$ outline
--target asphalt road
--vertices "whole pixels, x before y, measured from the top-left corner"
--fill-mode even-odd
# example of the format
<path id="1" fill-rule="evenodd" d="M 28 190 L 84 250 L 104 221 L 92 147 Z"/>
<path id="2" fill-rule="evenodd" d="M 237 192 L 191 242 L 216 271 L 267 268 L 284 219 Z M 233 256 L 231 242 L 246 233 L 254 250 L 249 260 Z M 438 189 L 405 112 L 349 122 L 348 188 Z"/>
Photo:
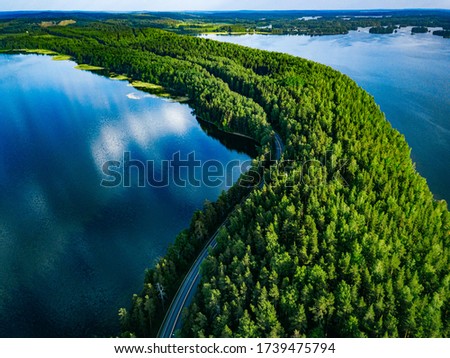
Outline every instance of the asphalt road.
<path id="1" fill-rule="evenodd" d="M 201 252 L 185 277 L 176 294 L 168 310 L 158 333 L 158 337 L 163 338 L 169 338 L 173 337 L 176 330 L 181 328 L 182 321 L 181 319 L 182 313 L 184 308 L 188 307 L 192 300 L 200 280 L 200 267 L 201 265 L 208 255 L 210 248 L 214 248 L 217 244 L 216 238 L 221 228 L 225 226 L 228 222 L 228 217 L 212 236 Z M 275 150 L 276 160 L 280 160 L 284 147 L 283 142 L 277 133 L 275 133 Z M 261 189 L 264 185 L 264 178 L 259 185 Z"/>

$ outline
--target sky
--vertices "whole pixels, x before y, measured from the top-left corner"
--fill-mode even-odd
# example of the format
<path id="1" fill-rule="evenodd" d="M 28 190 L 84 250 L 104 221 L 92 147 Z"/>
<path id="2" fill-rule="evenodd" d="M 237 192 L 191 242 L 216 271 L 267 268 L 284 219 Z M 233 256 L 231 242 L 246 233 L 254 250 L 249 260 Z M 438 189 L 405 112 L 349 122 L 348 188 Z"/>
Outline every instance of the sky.
<path id="1" fill-rule="evenodd" d="M 194 0 L 190 1 L 184 0 L 0 0 L 0 11 L 35 10 L 75 10 L 98 11 L 138 11 L 142 10 L 155 11 L 209 10 L 284 10 L 361 9 L 381 9 L 422 8 L 439 8 L 450 9 L 450 0 L 367 0 L 363 1 L 359 0 L 255 0 L 251 1 L 241 0 Z"/>

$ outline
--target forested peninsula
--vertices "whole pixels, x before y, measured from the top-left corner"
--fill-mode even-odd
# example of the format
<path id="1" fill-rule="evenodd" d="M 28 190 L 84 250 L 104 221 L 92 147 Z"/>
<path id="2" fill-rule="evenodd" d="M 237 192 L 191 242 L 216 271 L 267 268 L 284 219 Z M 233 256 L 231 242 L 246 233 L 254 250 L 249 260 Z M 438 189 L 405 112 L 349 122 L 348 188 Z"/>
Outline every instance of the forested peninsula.
<path id="1" fill-rule="evenodd" d="M 1 22 L 0 49 L 5 52 L 44 49 L 72 57 L 77 63 L 101 67 L 110 73 L 161 86 L 174 95 L 190 97 L 189 103 L 199 117 L 214 123 L 222 129 L 251 136 L 259 143 L 260 157 L 271 150 L 275 130 L 285 143 L 281 163 L 266 170 L 265 186 L 253 190 L 237 185 L 193 216 L 191 226 L 179 235 L 164 257 L 147 271 L 143 291 L 133 296 L 131 306 L 119 311 L 124 336 L 154 336 L 182 279 L 206 241 L 231 211 L 231 217 L 218 236 L 218 244 L 202 267 L 202 279 L 194 301 L 184 318 L 184 326 L 179 335 L 192 337 L 450 337 L 450 214 L 444 201 L 435 201 L 424 179 L 418 174 L 410 157 L 410 150 L 403 136 L 392 128 L 372 97 L 346 76 L 326 66 L 288 55 L 263 51 L 142 27 L 133 27 L 120 19 L 62 26 L 30 26 L 25 22 L 10 28 L 8 22 Z"/>

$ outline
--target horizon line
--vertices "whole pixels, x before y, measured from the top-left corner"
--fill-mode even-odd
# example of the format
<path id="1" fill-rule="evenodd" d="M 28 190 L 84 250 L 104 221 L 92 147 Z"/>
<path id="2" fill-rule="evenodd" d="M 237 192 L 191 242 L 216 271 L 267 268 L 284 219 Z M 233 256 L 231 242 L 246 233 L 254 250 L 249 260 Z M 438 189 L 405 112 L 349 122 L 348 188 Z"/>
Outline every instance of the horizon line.
<path id="1" fill-rule="evenodd" d="M 23 12 L 37 12 L 35 13 L 44 12 L 75 12 L 98 13 L 135 13 L 139 12 L 158 13 L 165 13 L 169 12 L 173 13 L 192 12 L 233 12 L 288 12 L 303 11 L 307 12 L 322 11 L 332 12 L 347 11 L 399 11 L 418 10 L 433 11 L 437 10 L 442 11 L 450 11 L 450 8 L 372 8 L 368 9 L 240 9 L 218 10 L 191 10 L 187 9 L 183 10 L 92 10 L 70 9 L 72 10 L 57 9 L 25 10 L 0 10 L 0 13 L 16 12 L 14 13 Z"/>

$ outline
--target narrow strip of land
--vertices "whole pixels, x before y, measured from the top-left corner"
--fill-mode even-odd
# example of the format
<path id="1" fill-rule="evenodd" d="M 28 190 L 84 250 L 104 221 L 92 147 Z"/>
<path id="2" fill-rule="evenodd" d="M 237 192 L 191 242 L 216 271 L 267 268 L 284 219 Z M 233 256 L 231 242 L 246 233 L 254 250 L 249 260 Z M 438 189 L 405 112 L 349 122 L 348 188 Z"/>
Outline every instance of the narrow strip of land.
<path id="1" fill-rule="evenodd" d="M 189 306 L 195 293 L 201 278 L 200 271 L 200 267 L 208 255 L 210 249 L 216 247 L 217 243 L 216 239 L 221 229 L 228 223 L 229 215 L 212 236 L 203 249 L 188 272 L 175 295 L 163 321 L 157 336 L 163 338 L 169 338 L 173 337 L 176 330 L 181 328 L 182 320 L 182 315 L 183 309 Z M 284 146 L 280 136 L 276 133 L 274 137 L 275 149 L 275 156 L 277 161 L 280 160 Z M 264 177 L 259 184 L 259 188 L 264 187 Z"/>

